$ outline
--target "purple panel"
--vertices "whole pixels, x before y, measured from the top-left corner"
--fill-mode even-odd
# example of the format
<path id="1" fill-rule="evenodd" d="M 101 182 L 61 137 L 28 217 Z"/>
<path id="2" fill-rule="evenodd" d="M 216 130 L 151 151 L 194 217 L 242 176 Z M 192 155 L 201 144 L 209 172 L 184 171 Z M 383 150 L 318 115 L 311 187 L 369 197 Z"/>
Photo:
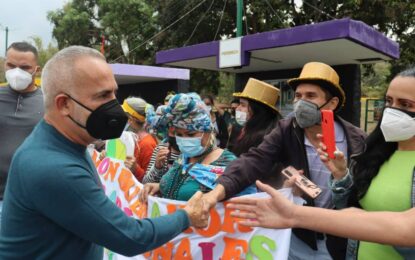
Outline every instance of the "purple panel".
<path id="1" fill-rule="evenodd" d="M 159 67 L 153 66 L 140 65 L 122 64 L 110 64 L 114 75 L 121 75 L 128 76 L 162 78 L 171 79 L 175 79 L 190 80 L 190 70 L 186 69 L 168 68 Z"/>
<path id="2" fill-rule="evenodd" d="M 247 52 L 261 49 L 272 48 L 324 41 L 339 39 L 348 39 L 356 42 L 366 47 L 381 53 L 395 59 L 399 58 L 399 45 L 395 42 L 373 28 L 359 21 L 352 20 L 348 18 L 334 20 L 313 24 L 300 26 L 245 36 L 242 39 L 242 45 L 243 61 L 244 66 L 249 64 L 249 56 Z M 156 54 L 156 63 L 160 64 L 214 56 L 219 56 L 219 42 L 215 41 L 182 48 L 161 51 Z"/>
<path id="3" fill-rule="evenodd" d="M 395 42 L 365 23 L 346 18 L 344 19 L 334 20 L 315 24 L 307 25 L 273 31 L 245 36 L 242 41 L 242 45 L 243 51 L 249 51 L 261 49 L 280 47 L 315 42 L 331 40 L 344 38 L 352 40 L 366 47 L 391 57 L 395 59 L 399 58 L 399 44 Z"/>
<path id="4" fill-rule="evenodd" d="M 212 41 L 214 42 L 209 42 L 180 48 L 167 50 L 165 51 L 160 51 L 156 53 L 156 64 L 162 64 L 172 62 L 201 58 L 215 56 L 219 53 L 219 41 Z"/>
<path id="5" fill-rule="evenodd" d="M 251 35 L 245 36 L 242 41 L 243 51 L 249 51 L 270 48 L 280 47 L 315 42 L 343 38 L 347 37 L 349 29 L 349 25 L 350 19 L 341 19 L 314 24 L 299 26 L 291 28 L 283 29 Z"/>
<path id="6" fill-rule="evenodd" d="M 399 44 L 396 42 L 388 38 L 384 35 L 380 33 L 372 27 L 371 27 L 360 21 L 351 20 L 350 25 L 350 30 L 349 37 L 356 42 L 369 48 L 382 53 L 395 59 L 397 59 L 400 57 Z"/>

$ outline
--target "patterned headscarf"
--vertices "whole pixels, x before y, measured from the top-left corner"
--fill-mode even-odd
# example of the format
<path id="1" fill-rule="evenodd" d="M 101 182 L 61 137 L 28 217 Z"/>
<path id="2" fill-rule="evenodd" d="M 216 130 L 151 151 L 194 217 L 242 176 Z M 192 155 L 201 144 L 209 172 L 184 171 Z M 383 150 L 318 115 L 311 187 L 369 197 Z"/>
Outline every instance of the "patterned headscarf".
<path id="1" fill-rule="evenodd" d="M 173 125 L 173 126 L 191 131 L 207 132 L 212 131 L 213 127 L 211 122 L 209 113 L 204 103 L 201 99 L 199 95 L 195 93 L 183 93 L 173 96 L 169 101 L 169 103 L 158 120 L 157 124 L 162 125 Z"/>
<path id="2" fill-rule="evenodd" d="M 170 127 L 166 124 L 160 124 L 160 120 L 161 114 L 158 114 L 155 112 L 153 107 L 146 109 L 146 119 L 147 131 L 151 133 L 156 135 L 156 137 L 160 140 L 164 140 L 167 136 L 168 127 Z"/>

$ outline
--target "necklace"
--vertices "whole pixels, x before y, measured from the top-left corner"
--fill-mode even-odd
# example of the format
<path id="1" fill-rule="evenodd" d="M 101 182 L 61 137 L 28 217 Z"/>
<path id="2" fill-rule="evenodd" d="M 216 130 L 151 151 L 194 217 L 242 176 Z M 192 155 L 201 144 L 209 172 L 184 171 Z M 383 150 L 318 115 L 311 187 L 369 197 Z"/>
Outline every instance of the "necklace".
<path id="1" fill-rule="evenodd" d="M 187 162 L 183 162 L 177 170 L 177 172 L 175 173 L 171 183 L 168 188 L 167 194 L 167 198 L 176 199 L 178 198 L 178 195 L 179 191 L 183 184 L 189 176 L 189 172 L 194 165 L 198 163 L 201 163 L 211 152 L 217 148 L 214 144 L 211 144 L 202 155 L 200 155 L 196 162 L 190 164 L 190 166 L 185 169 L 184 170 L 184 166 Z"/>

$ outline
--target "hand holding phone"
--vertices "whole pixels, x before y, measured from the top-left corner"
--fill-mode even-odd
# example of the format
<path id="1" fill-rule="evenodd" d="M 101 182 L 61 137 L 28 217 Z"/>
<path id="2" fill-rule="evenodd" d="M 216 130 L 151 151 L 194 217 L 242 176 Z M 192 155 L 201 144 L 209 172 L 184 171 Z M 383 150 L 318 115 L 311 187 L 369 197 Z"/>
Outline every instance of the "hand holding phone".
<path id="1" fill-rule="evenodd" d="M 294 167 L 290 166 L 282 170 L 282 173 L 285 177 L 290 178 L 293 176 L 295 177 L 295 185 L 299 188 L 306 194 L 312 198 L 314 199 L 320 195 L 322 191 L 319 187 L 303 175 L 300 174 Z"/>
<path id="2" fill-rule="evenodd" d="M 323 136 L 322 141 L 326 147 L 326 151 L 328 155 L 329 158 L 335 159 L 335 157 L 334 153 L 336 150 L 335 139 L 334 120 L 333 111 L 331 110 L 321 110 L 322 118 L 321 124 L 322 128 L 322 132 Z"/>

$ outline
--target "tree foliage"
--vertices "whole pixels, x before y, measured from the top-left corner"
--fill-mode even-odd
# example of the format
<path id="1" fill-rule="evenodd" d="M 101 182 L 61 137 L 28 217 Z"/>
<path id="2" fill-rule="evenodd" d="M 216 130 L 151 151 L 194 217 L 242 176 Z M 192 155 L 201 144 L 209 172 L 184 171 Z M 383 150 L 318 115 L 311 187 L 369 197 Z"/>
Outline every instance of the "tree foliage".
<path id="1" fill-rule="evenodd" d="M 391 74 L 390 69 L 390 63 L 384 62 L 380 62 L 382 63 L 377 63 L 373 65 L 362 65 L 362 77 L 361 88 L 363 97 L 378 98 L 383 98 L 385 94 L 386 90 L 388 86 L 388 80 Z"/>
<path id="2" fill-rule="evenodd" d="M 72 0 L 62 8 L 49 13 L 48 18 L 54 25 L 53 35 L 57 39 L 59 48 L 75 44 L 98 47 L 100 43 L 100 35 L 104 34 L 106 38 L 106 55 L 109 61 L 113 61 L 140 64 L 150 64 L 154 63 L 155 52 L 162 50 L 232 37 L 235 35 L 236 0 L 124 0 Z M 411 0 L 311 0 L 302 1 L 286 0 L 244 0 L 244 34 L 249 34 L 348 17 L 365 22 L 398 41 L 401 47 L 401 59 L 391 62 L 391 76 L 409 65 L 415 63 L 415 2 Z M 193 90 L 217 93 L 220 87 L 219 73 L 199 70 L 192 70 L 191 86 Z"/>
<path id="3" fill-rule="evenodd" d="M 57 52 L 58 52 L 58 48 L 51 43 L 50 42 L 46 48 L 44 47 L 42 39 L 38 36 L 32 36 L 31 39 L 33 42 L 38 52 L 38 63 L 41 68 L 43 68 L 47 61 Z"/>
<path id="4" fill-rule="evenodd" d="M 58 45 L 60 49 L 71 45 L 80 45 L 92 47 L 100 49 L 101 41 L 103 35 L 105 38 L 105 53 L 108 60 L 118 62 L 143 64 L 151 62 L 155 52 L 151 42 L 133 50 L 139 44 L 156 32 L 157 28 L 155 9 L 142 0 L 125 0 L 121 1 L 111 0 L 73 0 L 67 3 L 63 8 L 48 13 L 48 18 L 54 26 L 53 33 L 54 38 L 58 41 Z"/>
<path id="5" fill-rule="evenodd" d="M 73 0 L 62 7 L 64 8 L 49 12 L 47 17 L 54 27 L 52 34 L 57 41 L 59 49 L 72 45 L 77 45 L 92 46 L 98 42 L 97 34 L 98 30 L 97 23 L 97 18 L 95 14 L 95 0 Z"/>

